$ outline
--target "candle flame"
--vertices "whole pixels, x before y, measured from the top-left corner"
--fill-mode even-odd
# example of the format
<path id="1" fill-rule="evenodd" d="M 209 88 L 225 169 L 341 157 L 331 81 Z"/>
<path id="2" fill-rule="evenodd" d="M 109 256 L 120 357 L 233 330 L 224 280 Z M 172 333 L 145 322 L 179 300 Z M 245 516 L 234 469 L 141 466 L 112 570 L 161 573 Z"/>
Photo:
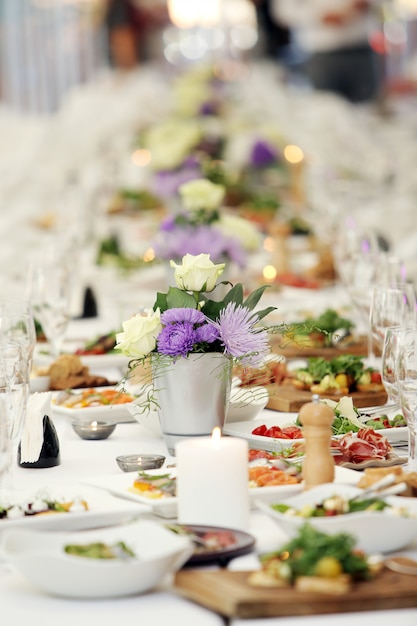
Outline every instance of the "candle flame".
<path id="1" fill-rule="evenodd" d="M 138 167 L 146 167 L 151 161 L 151 152 L 146 149 L 137 149 L 132 153 L 131 158 L 132 163 Z"/>
<path id="2" fill-rule="evenodd" d="M 212 432 L 212 439 L 213 447 L 214 449 L 218 449 L 220 445 L 221 435 L 221 430 L 219 427 L 215 427 Z"/>
<path id="3" fill-rule="evenodd" d="M 302 150 L 299 146 L 293 145 L 287 145 L 284 149 L 284 156 L 287 161 L 292 164 L 296 164 L 302 162 L 304 158 L 304 154 Z"/>

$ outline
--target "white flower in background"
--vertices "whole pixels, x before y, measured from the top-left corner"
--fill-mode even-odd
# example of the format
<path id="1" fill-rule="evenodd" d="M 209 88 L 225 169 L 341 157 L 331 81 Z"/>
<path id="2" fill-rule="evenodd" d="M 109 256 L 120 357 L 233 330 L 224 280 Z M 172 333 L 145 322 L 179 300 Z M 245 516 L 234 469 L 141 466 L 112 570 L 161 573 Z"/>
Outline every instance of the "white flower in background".
<path id="1" fill-rule="evenodd" d="M 179 186 L 179 192 L 184 209 L 191 211 L 203 209 L 210 210 L 214 210 L 220 207 L 225 195 L 225 188 L 224 186 L 213 183 L 207 179 L 196 179 Z"/>
<path id="2" fill-rule="evenodd" d="M 175 111 L 183 115 L 192 117 L 193 116 L 198 115 L 203 104 L 211 99 L 211 90 L 208 84 L 197 83 L 181 83 L 174 86 L 173 91 L 173 99 Z"/>
<path id="3" fill-rule="evenodd" d="M 116 334 L 116 338 L 117 346 L 120 351 L 133 359 L 142 359 L 156 349 L 156 339 L 162 329 L 159 308 L 157 311 L 147 310 L 146 315 L 138 314 L 123 322 L 123 332 Z"/>
<path id="4" fill-rule="evenodd" d="M 202 130 L 200 125 L 197 121 L 191 120 L 172 120 L 152 126 L 144 133 L 143 138 L 144 146 L 150 150 L 151 154 L 151 165 L 153 170 L 167 170 L 174 169 L 180 166 L 193 149 L 199 144 L 202 138 Z"/>
<path id="5" fill-rule="evenodd" d="M 180 265 L 171 260 L 170 263 L 171 267 L 175 268 L 175 272 L 174 276 L 176 284 L 179 288 L 187 291 L 200 292 L 202 291 L 209 292 L 215 288 L 217 280 L 224 270 L 226 264 L 214 264 L 210 259 L 210 254 L 201 254 L 194 256 L 190 254 L 186 254 L 182 259 L 182 264 Z"/>
<path id="6" fill-rule="evenodd" d="M 216 223 L 216 227 L 225 235 L 235 237 L 241 244 L 244 249 L 248 251 L 254 251 L 258 250 L 261 242 L 261 234 L 255 224 L 242 217 L 226 213 L 220 215 L 219 221 Z"/>

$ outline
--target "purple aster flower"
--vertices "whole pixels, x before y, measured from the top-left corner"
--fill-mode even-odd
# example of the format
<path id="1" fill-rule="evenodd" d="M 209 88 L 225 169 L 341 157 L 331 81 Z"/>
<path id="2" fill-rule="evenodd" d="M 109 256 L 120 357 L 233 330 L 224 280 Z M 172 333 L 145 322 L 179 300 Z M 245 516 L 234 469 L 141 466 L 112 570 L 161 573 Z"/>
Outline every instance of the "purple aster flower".
<path id="1" fill-rule="evenodd" d="M 170 215 L 160 223 L 160 230 L 169 232 L 173 231 L 176 227 L 176 216 L 174 215 Z"/>
<path id="2" fill-rule="evenodd" d="M 219 339 L 219 332 L 217 328 L 211 323 L 207 323 L 203 325 L 196 328 L 195 333 L 197 343 L 212 343 L 218 339 Z"/>
<path id="3" fill-rule="evenodd" d="M 186 254 L 197 255 L 203 253 L 210 254 L 211 260 L 215 263 L 223 262 L 226 259 L 236 263 L 240 267 L 244 267 L 246 263 L 246 254 L 242 246 L 237 238 L 230 236 L 225 236 L 219 229 L 214 226 L 208 225 L 195 226 L 177 225 L 177 227 L 169 231 L 165 230 L 160 232 L 153 245 L 156 256 L 167 259 L 180 259 Z"/>
<path id="4" fill-rule="evenodd" d="M 164 325 L 175 323 L 185 322 L 193 324 L 203 324 L 206 320 L 206 316 L 200 311 L 195 309 L 189 308 L 176 308 L 172 309 L 169 309 L 161 314 L 161 323 Z"/>
<path id="5" fill-rule="evenodd" d="M 196 161 L 191 159 L 184 162 L 180 168 L 173 170 L 162 170 L 156 173 L 152 185 L 152 191 L 161 198 L 168 199 L 176 195 L 178 189 L 182 184 L 201 177 L 201 169 Z"/>
<path id="6" fill-rule="evenodd" d="M 255 326 L 258 320 L 256 315 L 246 307 L 231 302 L 220 312 L 218 322 L 214 322 L 215 327 L 219 330 L 220 340 L 225 349 L 225 353 L 230 355 L 236 358 L 240 358 L 245 365 L 258 366 L 269 352 L 268 338 L 267 331 L 257 329 Z"/>
<path id="7" fill-rule="evenodd" d="M 199 111 L 201 115 L 206 116 L 210 116 L 218 114 L 219 110 L 219 104 L 217 101 L 213 100 L 210 100 L 203 102 L 201 106 Z"/>
<path id="8" fill-rule="evenodd" d="M 158 336 L 157 345 L 157 351 L 162 354 L 172 356 L 185 356 L 192 351 L 193 347 L 196 342 L 196 335 L 193 323 L 189 322 L 177 322 L 164 327 Z"/>
<path id="9" fill-rule="evenodd" d="M 262 140 L 258 140 L 252 147 L 251 156 L 251 164 L 257 167 L 264 167 L 273 163 L 276 162 L 278 156 L 276 149 L 272 145 L 267 142 Z"/>

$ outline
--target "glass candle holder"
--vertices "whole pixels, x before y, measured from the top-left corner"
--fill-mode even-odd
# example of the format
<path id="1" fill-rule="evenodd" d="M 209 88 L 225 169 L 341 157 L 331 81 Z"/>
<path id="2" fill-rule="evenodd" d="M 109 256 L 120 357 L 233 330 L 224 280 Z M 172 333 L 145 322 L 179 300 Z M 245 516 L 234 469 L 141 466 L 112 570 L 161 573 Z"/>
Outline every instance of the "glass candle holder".
<path id="1" fill-rule="evenodd" d="M 107 439 L 114 431 L 116 427 L 116 424 L 110 424 L 106 422 L 96 421 L 96 420 L 90 421 L 74 421 L 72 424 L 73 429 L 80 438 L 87 440 L 96 440 Z"/>

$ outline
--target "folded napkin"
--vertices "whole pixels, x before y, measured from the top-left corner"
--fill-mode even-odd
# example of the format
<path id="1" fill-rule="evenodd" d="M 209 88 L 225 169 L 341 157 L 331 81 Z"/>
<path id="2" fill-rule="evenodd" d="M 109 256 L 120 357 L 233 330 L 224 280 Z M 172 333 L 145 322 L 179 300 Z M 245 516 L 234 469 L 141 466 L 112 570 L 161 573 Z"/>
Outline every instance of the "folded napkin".
<path id="1" fill-rule="evenodd" d="M 47 392 L 40 393 L 36 392 L 29 398 L 27 410 L 27 414 L 22 434 L 20 450 L 20 462 L 29 463 L 35 463 L 39 459 L 44 441 L 43 417 L 49 412 L 50 402 L 50 394 Z"/>

